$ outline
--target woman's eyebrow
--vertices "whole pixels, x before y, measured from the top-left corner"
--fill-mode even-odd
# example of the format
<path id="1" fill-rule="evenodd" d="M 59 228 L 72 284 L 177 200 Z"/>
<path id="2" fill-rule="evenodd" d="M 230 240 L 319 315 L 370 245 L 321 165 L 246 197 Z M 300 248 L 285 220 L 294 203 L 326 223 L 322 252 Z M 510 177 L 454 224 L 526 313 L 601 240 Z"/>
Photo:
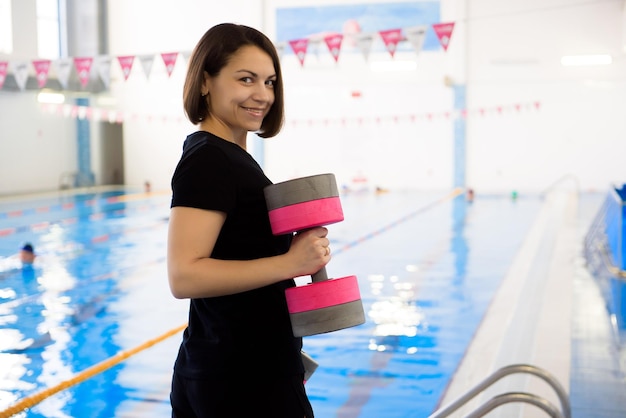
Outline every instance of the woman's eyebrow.
<path id="1" fill-rule="evenodd" d="M 253 77 L 258 78 L 259 75 L 251 70 L 242 69 L 235 72 L 238 73 L 242 73 L 242 72 L 250 74 Z M 273 74 L 269 76 L 268 75 L 267 79 L 275 78 L 277 77 L 276 74 Z"/>

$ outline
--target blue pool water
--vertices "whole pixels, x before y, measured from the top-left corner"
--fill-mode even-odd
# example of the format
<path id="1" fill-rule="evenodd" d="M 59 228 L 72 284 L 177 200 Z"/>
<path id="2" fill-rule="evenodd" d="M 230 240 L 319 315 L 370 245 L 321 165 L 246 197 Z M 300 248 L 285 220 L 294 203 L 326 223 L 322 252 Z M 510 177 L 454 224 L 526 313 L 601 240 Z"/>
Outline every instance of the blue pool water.
<path id="1" fill-rule="evenodd" d="M 521 197 L 514 201 L 505 196 L 484 196 L 471 203 L 448 192 L 392 192 L 384 194 L 355 193 L 341 196 L 346 221 L 329 226 L 333 259 L 327 267 L 329 277 L 358 276 L 367 321 L 362 326 L 305 338 L 305 349 L 320 365 L 306 387 L 318 417 L 425 417 L 434 411 L 462 356 L 542 203 L 539 198 Z M 186 323 L 187 303 L 170 296 L 164 267 L 169 195 L 120 189 L 107 192 L 73 195 L 65 193 L 38 199 L 7 200 L 0 202 L 0 411 L 57 385 L 118 354 L 134 348 Z M 178 333 L 81 382 L 33 404 L 26 417 L 64 417 L 169 416 L 168 392 L 171 369 L 180 338 Z M 26 240 L 33 243 L 40 257 L 32 268 L 22 269 L 13 256 Z M 262 384 L 263 376 L 251 376 L 251 384 Z"/>

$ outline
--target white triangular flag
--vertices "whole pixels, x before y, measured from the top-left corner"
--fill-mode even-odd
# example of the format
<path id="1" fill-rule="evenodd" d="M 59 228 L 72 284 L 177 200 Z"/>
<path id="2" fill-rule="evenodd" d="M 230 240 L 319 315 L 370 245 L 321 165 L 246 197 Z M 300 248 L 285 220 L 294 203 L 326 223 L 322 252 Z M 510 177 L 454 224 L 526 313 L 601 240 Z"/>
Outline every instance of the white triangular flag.
<path id="1" fill-rule="evenodd" d="M 12 63 L 14 76 L 16 82 L 21 91 L 25 89 L 28 77 L 29 65 L 28 61 L 17 61 Z"/>
<path id="2" fill-rule="evenodd" d="M 110 84 L 111 62 L 111 57 L 107 55 L 103 55 L 96 57 L 96 68 L 97 72 L 106 88 L 108 89 Z"/>
<path id="3" fill-rule="evenodd" d="M 425 25 L 418 26 L 410 27 L 404 30 L 407 38 L 413 47 L 416 53 L 419 54 L 422 49 L 428 27 Z"/>
<path id="4" fill-rule="evenodd" d="M 279 60 L 283 60 L 282 59 L 287 43 L 285 42 L 280 42 L 275 45 L 275 46 Z"/>
<path id="5" fill-rule="evenodd" d="M 56 73 L 57 74 L 57 78 L 63 89 L 67 89 L 68 85 L 68 81 L 71 73 L 72 67 L 72 58 L 61 58 L 53 61 L 53 65 Z"/>
<path id="6" fill-rule="evenodd" d="M 368 60 L 374 38 L 374 33 L 360 33 L 355 35 L 356 45 L 363 54 L 366 61 Z"/>
<path id="7" fill-rule="evenodd" d="M 138 57 L 145 75 L 149 79 L 155 56 L 152 54 L 148 55 L 139 55 Z"/>

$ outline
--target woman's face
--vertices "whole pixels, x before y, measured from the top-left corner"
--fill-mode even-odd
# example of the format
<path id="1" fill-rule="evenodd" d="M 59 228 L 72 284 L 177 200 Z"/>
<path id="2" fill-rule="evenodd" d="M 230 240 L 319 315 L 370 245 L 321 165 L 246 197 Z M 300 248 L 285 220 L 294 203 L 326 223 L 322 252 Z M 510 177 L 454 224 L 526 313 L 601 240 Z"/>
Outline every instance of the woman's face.
<path id="1" fill-rule="evenodd" d="M 244 140 L 248 132 L 259 130 L 263 120 L 269 111 L 274 101 L 274 84 L 276 80 L 276 74 L 271 57 L 261 49 L 255 46 L 244 46 L 232 55 L 227 65 L 223 67 L 217 76 L 211 77 L 205 72 L 204 94 L 209 92 L 206 98 L 209 102 L 210 115 L 201 125 L 202 129 L 208 130 L 225 139 L 237 142 Z"/>

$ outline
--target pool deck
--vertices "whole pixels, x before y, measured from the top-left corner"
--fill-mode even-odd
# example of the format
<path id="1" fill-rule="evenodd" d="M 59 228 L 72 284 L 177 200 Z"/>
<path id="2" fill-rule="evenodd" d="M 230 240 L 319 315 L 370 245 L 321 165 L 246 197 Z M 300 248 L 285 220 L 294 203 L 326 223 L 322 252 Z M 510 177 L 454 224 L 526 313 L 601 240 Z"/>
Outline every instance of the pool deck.
<path id="1" fill-rule="evenodd" d="M 582 256 L 582 239 L 588 226 L 579 213 L 579 194 L 571 191 L 555 191 L 545 196 L 545 202 L 507 274 L 449 386 L 439 408 L 447 406 L 502 367 L 514 364 L 527 364 L 539 367 L 552 375 L 570 396 L 573 418 L 614 418 L 626 416 L 626 349 L 619 345 L 612 328 L 598 287 L 585 268 Z M 456 411 L 451 417 L 466 416 L 493 397 L 506 392 L 527 392 L 544 398 L 561 410 L 561 405 L 554 389 L 536 376 L 515 374 L 499 380 Z M 493 411 L 490 417 L 545 417 L 547 413 L 537 407 L 518 403 L 505 405 Z"/>

